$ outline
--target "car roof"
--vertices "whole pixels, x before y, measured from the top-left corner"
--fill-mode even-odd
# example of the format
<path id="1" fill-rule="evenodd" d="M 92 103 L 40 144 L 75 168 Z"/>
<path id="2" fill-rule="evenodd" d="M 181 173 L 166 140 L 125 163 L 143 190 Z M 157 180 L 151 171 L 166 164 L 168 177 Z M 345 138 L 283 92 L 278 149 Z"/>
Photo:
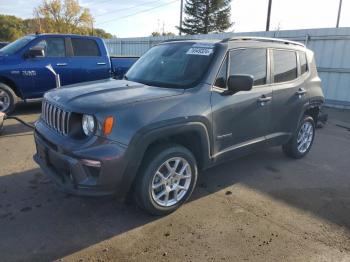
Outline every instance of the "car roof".
<path id="1" fill-rule="evenodd" d="M 95 36 L 90 36 L 75 34 L 55 34 L 49 33 L 51 34 L 42 33 L 44 34 L 32 34 L 32 36 L 40 37 L 45 36 L 49 36 L 53 37 L 51 36 L 66 37 L 77 37 L 81 38 L 100 39 L 99 37 Z"/>

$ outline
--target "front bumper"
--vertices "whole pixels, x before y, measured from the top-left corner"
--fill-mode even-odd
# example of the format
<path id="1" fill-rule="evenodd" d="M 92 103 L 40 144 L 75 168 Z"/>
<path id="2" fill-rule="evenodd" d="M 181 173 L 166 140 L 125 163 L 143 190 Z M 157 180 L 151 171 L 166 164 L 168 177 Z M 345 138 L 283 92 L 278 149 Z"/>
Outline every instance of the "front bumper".
<path id="1" fill-rule="evenodd" d="M 93 196 L 100 196 L 116 194 L 123 192 L 123 177 L 126 166 L 125 155 L 125 148 L 118 144 L 109 141 L 105 141 L 101 144 L 95 143 L 86 148 L 74 151 L 69 151 L 52 142 L 36 131 L 34 135 L 37 151 L 33 158 L 41 168 L 54 182 L 58 189 L 64 192 L 78 195 Z M 95 165 L 91 166 L 87 160 L 91 160 L 95 163 L 100 163 L 100 165 Z"/>

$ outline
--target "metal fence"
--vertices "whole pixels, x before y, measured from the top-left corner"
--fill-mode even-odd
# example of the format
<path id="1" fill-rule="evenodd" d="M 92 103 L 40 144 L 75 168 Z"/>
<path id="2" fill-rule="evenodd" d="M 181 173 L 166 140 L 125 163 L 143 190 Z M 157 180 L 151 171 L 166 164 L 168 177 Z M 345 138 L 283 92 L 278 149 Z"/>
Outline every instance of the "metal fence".
<path id="1" fill-rule="evenodd" d="M 210 34 L 206 35 L 182 36 L 172 36 L 150 37 L 109 39 L 105 41 L 111 55 L 124 56 L 140 56 L 153 46 L 163 41 L 170 39 L 223 39 L 225 38 L 244 35 L 282 38 L 301 42 L 311 49 L 315 52 L 318 70 L 323 82 L 323 88 L 326 99 L 326 104 L 333 106 L 350 108 L 350 28 L 328 28 L 324 29 L 289 30 L 283 31 L 257 32 L 235 33 Z"/>

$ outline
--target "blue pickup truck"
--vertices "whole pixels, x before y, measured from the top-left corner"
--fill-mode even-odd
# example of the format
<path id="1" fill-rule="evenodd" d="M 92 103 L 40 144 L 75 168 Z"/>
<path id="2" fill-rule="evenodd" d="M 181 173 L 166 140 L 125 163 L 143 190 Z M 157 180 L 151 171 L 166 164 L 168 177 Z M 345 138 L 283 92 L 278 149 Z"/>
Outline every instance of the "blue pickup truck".
<path id="1" fill-rule="evenodd" d="M 84 82 L 98 80 L 112 77 L 120 79 L 138 58 L 136 57 L 110 57 L 105 44 L 101 38 L 91 36 L 87 36 L 55 34 L 40 34 L 25 36 L 0 49 L 0 112 L 11 113 L 14 109 L 17 101 L 21 99 L 25 101 L 29 99 L 41 98 L 45 92 L 57 86 L 57 80 L 54 74 L 58 74 L 60 78 L 60 85 L 64 86 Z"/>

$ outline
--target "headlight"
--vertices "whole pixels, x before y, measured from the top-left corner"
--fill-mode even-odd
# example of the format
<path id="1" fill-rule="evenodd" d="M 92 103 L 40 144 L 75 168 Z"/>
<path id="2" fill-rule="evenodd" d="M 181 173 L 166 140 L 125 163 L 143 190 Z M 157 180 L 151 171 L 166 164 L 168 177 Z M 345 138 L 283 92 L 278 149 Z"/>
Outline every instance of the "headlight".
<path id="1" fill-rule="evenodd" d="M 86 136 L 88 136 L 92 135 L 95 131 L 95 120 L 93 116 L 89 115 L 83 115 L 82 122 L 82 127 L 84 132 Z"/>

